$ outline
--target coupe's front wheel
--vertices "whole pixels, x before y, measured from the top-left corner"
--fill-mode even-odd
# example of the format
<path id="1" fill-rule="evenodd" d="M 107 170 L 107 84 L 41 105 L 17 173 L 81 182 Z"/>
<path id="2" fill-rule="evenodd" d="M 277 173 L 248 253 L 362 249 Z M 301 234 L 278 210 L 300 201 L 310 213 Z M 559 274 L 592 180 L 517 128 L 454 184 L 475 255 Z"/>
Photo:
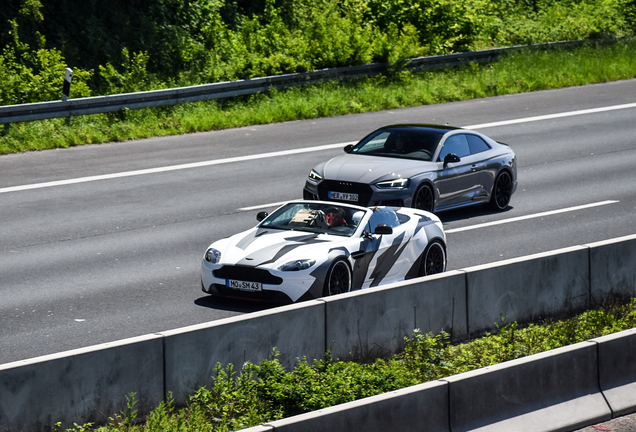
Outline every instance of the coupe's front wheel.
<path id="1" fill-rule="evenodd" d="M 512 192 L 512 176 L 506 171 L 502 171 L 497 177 L 494 184 L 491 196 L 490 205 L 491 208 L 497 211 L 501 211 L 507 208 L 511 198 Z"/>
<path id="2" fill-rule="evenodd" d="M 422 260 L 420 264 L 420 276 L 426 276 L 444 272 L 446 267 L 446 251 L 444 246 L 441 241 L 435 240 L 429 243 L 422 256 Z"/>
<path id="3" fill-rule="evenodd" d="M 325 281 L 324 291 L 323 295 L 327 296 L 339 294 L 351 291 L 351 285 L 352 277 L 351 270 L 347 262 L 343 259 L 338 259 L 332 263 L 328 271 Z"/>
<path id="4" fill-rule="evenodd" d="M 434 196 L 432 188 L 427 185 L 422 185 L 416 192 L 413 199 L 412 207 L 429 212 L 433 212 L 434 208 Z"/>

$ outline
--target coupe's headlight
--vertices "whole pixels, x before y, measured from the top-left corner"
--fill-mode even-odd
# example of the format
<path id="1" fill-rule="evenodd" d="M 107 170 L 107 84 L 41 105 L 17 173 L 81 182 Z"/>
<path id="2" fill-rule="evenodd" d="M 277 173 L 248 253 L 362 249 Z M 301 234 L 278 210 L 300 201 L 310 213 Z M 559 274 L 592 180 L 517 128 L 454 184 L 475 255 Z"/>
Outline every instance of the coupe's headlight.
<path id="1" fill-rule="evenodd" d="M 410 183 L 410 179 L 404 178 L 398 178 L 400 179 L 395 179 L 376 183 L 377 188 L 406 188 L 408 187 Z"/>
<path id="2" fill-rule="evenodd" d="M 221 252 L 218 250 L 213 248 L 209 248 L 206 252 L 205 256 L 205 260 L 211 263 L 215 264 L 219 262 L 221 257 Z"/>
<path id="3" fill-rule="evenodd" d="M 316 182 L 321 181 L 323 177 L 317 172 L 316 171 L 312 169 L 309 174 L 309 179 Z"/>
<path id="4" fill-rule="evenodd" d="M 306 259 L 302 260 L 291 261 L 286 263 L 282 265 L 277 269 L 280 271 L 295 271 L 304 270 L 309 268 L 313 266 L 316 262 L 315 260 L 311 259 Z"/>

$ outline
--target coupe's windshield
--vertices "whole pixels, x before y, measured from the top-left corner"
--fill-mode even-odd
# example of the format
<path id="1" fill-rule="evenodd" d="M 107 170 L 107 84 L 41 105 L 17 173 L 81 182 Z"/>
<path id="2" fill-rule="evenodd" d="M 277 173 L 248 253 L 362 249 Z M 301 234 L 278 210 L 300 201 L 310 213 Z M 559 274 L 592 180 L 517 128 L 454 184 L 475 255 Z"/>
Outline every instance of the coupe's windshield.
<path id="1" fill-rule="evenodd" d="M 265 228 L 272 228 L 286 230 L 297 230 L 318 233 L 324 233 L 342 236 L 351 236 L 355 231 L 360 221 L 367 210 L 362 210 L 336 204 L 328 204 L 308 202 L 302 203 L 290 203 L 279 209 L 267 218 L 261 223 L 260 227 Z"/>
<path id="2" fill-rule="evenodd" d="M 437 147 L 444 133 L 442 130 L 426 129 L 413 129 L 398 128 L 394 129 L 383 129 L 370 136 L 355 146 L 351 152 L 353 154 L 361 154 L 388 157 L 412 159 L 426 161 L 431 161 Z"/>

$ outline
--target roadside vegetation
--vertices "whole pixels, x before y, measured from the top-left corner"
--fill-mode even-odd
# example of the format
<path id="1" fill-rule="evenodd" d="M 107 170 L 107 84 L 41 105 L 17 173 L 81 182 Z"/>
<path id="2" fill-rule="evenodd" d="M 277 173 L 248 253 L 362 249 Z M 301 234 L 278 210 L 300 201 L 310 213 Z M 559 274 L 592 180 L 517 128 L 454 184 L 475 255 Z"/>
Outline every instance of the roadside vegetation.
<path id="1" fill-rule="evenodd" d="M 0 105 L 9 105 L 61 99 L 62 80 L 66 66 L 74 70 L 71 98 L 151 90 L 376 62 L 389 63 L 389 74 L 351 82 L 334 82 L 283 91 L 271 91 L 248 97 L 72 118 L 14 124 L 0 132 L 0 154 L 124 140 L 396 108 L 630 78 L 636 77 L 635 57 L 636 1 L 632 0 L 268 0 L 179 0 L 92 2 L 81 0 L 60 0 L 53 3 L 36 0 L 7 0 L 8 7 L 0 9 Z M 530 49 L 511 54 L 496 63 L 424 73 L 411 73 L 404 71 L 405 60 L 413 57 L 574 39 L 588 39 L 592 42 L 578 49 L 541 51 Z"/>
<path id="2" fill-rule="evenodd" d="M 587 311 L 575 317 L 558 321 L 548 320 L 521 328 L 515 323 L 504 326 L 496 333 L 457 345 L 449 344 L 449 334 L 422 334 L 416 329 L 411 337 L 406 338 L 404 351 L 389 358 L 357 361 L 341 361 L 334 359 L 327 353 L 323 359 L 310 361 L 302 358 L 293 371 L 286 371 L 277 359 L 276 350 L 271 358 L 258 365 L 246 363 L 241 370 L 235 370 L 232 365 L 217 365 L 213 383 L 209 388 L 202 388 L 192 395 L 187 407 L 175 407 L 171 400 L 161 404 L 144 420 L 137 419 L 135 394 L 127 396 L 127 409 L 112 417 L 108 425 L 96 426 L 92 424 L 78 425 L 66 431 L 81 432 L 95 431 L 106 432 L 190 432 L 195 431 L 218 432 L 235 431 L 267 422 L 407 387 L 584 341 L 597 337 L 636 327 L 636 298 L 630 302 Z M 56 432 L 61 430 L 59 423 Z"/>

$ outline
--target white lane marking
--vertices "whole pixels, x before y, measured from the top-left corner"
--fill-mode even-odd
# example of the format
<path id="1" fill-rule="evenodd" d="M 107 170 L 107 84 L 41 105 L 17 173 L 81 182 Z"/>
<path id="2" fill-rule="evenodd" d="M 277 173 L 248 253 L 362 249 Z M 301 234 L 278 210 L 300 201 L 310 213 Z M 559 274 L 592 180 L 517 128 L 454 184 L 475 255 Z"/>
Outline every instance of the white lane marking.
<path id="1" fill-rule="evenodd" d="M 538 213 L 529 215 L 506 219 L 459 228 L 445 230 L 445 234 L 461 232 L 509 223 L 548 216 L 568 212 L 591 208 L 616 203 L 620 202 L 617 200 L 609 200 L 605 201 L 572 207 L 556 210 Z"/>
<path id="2" fill-rule="evenodd" d="M 632 108 L 636 108 L 636 103 L 629 103 L 631 104 L 626 104 L 590 109 L 580 110 L 560 113 L 538 116 L 488 123 L 464 126 L 463 127 L 467 129 L 478 129 L 516 124 L 553 119 L 573 116 L 590 114 L 625 109 Z"/>
<path id="3" fill-rule="evenodd" d="M 20 191 L 50 187 L 82 183 L 94 181 L 158 173 L 217 165 L 259 159 L 309 152 L 333 149 L 357 143 L 353 142 L 339 143 L 301 149 L 290 150 L 223 159 L 155 168 L 86 177 L 18 186 L 0 188 L 0 193 Z M 478 129 L 558 118 L 603 112 L 636 107 L 636 103 L 632 103 L 605 107 L 539 116 L 496 122 L 465 126 L 462 127 L 469 129 Z"/>
<path id="4" fill-rule="evenodd" d="M 206 161 L 177 165 L 155 168 L 93 176 L 71 179 L 10 187 L 0 188 L 0 193 L 4 193 L 57 186 L 75 184 L 89 182 L 93 181 L 160 173 L 179 170 L 204 167 L 259 159 L 290 155 L 338 148 L 358 142 L 351 142 L 325 145 L 307 148 L 289 150 L 266 153 Z"/>
<path id="5" fill-rule="evenodd" d="M 273 207 L 277 207 L 284 204 L 288 202 L 289 201 L 284 201 L 282 202 L 274 203 L 258 205 L 257 206 L 245 207 L 237 209 L 237 211 L 249 211 L 266 208 Z M 288 200 L 291 201 L 293 200 Z"/>

